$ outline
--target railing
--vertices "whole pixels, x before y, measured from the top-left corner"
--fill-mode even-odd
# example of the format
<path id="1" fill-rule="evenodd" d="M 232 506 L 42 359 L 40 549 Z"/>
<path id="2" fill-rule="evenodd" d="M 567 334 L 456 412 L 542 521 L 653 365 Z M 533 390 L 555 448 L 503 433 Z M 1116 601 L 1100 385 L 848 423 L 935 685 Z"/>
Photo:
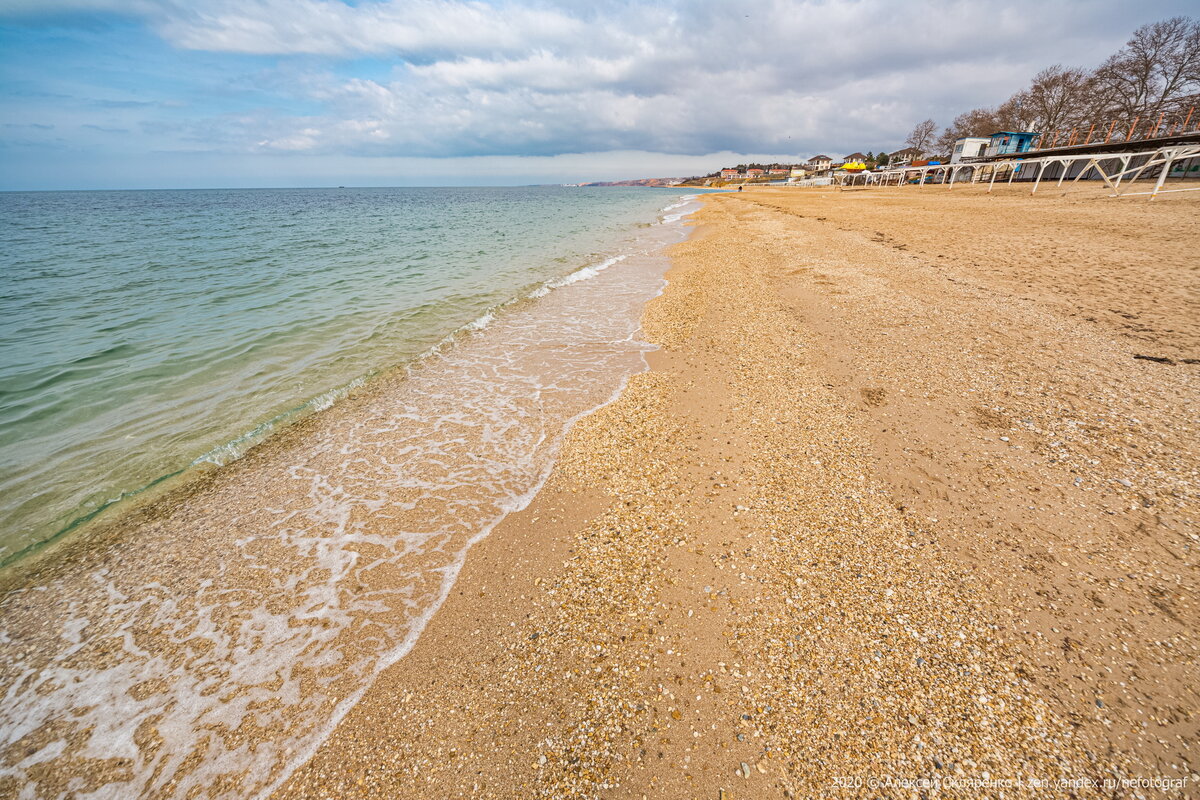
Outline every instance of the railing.
<path id="1" fill-rule="evenodd" d="M 1036 149 L 1050 149 L 1061 146 L 1070 146 L 1141 140 L 1185 134 L 1200 130 L 1200 116 L 1197 112 L 1197 105 L 1193 104 L 1185 108 L 1181 105 L 1169 111 L 1163 111 L 1145 118 L 1136 117 L 1131 120 L 1110 119 L 1106 121 L 1045 132 L 1036 141 Z"/>

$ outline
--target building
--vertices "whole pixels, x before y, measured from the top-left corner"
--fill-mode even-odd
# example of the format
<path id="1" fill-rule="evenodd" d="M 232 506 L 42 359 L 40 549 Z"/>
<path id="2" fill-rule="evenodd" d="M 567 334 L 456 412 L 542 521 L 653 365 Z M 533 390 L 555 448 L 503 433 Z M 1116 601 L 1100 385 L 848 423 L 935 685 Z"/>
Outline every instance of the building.
<path id="1" fill-rule="evenodd" d="M 981 157 L 990 143 L 990 138 L 984 137 L 972 137 L 968 136 L 956 139 L 949 163 L 958 163 L 964 159 Z"/>
<path id="2" fill-rule="evenodd" d="M 984 155 L 989 157 L 998 155 L 1024 153 L 1033 149 L 1033 143 L 1040 134 L 1036 132 L 1023 132 L 1001 131 L 992 134 Z"/>
<path id="3" fill-rule="evenodd" d="M 923 151 L 916 148 L 905 148 L 889 154 L 889 167 L 900 167 L 909 165 L 916 160 L 920 160 L 924 155 Z"/>
<path id="4" fill-rule="evenodd" d="M 866 154 L 859 152 L 855 152 L 844 157 L 843 163 L 860 162 L 866 162 L 867 158 Z"/>
<path id="5" fill-rule="evenodd" d="M 747 170 L 746 174 L 747 178 L 756 178 L 760 177 L 764 174 L 764 170 L 757 168 L 753 168 Z"/>
<path id="6" fill-rule="evenodd" d="M 786 176 L 790 174 L 790 170 L 786 168 L 771 168 L 767 170 L 768 175 L 775 176 Z"/>
<path id="7" fill-rule="evenodd" d="M 824 155 L 818 155 L 809 159 L 808 164 L 810 168 L 816 171 L 821 171 L 829 169 L 832 163 L 831 157 Z"/>
<path id="8" fill-rule="evenodd" d="M 742 176 L 740 174 L 737 169 L 722 169 L 720 172 L 720 176 L 722 180 L 735 180 Z"/>
<path id="9" fill-rule="evenodd" d="M 810 170 L 804 167 L 793 167 L 790 171 L 790 177 L 793 179 L 798 179 L 806 177 Z"/>

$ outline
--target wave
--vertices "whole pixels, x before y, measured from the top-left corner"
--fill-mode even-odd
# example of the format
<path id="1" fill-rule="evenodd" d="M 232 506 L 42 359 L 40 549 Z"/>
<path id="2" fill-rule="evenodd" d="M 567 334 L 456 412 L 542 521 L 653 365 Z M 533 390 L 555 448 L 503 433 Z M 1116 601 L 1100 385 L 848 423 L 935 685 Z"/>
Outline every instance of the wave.
<path id="1" fill-rule="evenodd" d="M 332 406 L 339 400 L 389 370 L 376 368 L 285 410 L 194 458 L 183 468 L 156 477 L 143 485 L 120 490 L 116 494 L 98 502 L 95 507 L 74 516 L 62 527 L 43 539 L 0 558 L 0 569 L 17 562 L 88 523 L 119 508 L 125 500 L 138 497 L 195 468 L 207 465 L 223 467 L 241 458 L 255 446 L 286 426 Z M 463 334 L 482 331 L 496 321 L 497 316 L 525 301 L 544 297 L 556 289 L 594 278 L 602 272 L 634 255 L 645 255 L 645 250 L 613 255 L 598 263 L 587 265 L 565 275 L 545 281 L 532 291 L 516 295 L 491 307 L 478 317 L 454 329 L 435 344 L 398 367 L 409 370 L 453 345 Z M 663 210 L 683 207 L 696 196 L 692 195 L 680 202 L 668 206 Z M 677 221 L 682 215 L 672 215 L 671 221 Z"/>
<path id="2" fill-rule="evenodd" d="M 597 264 L 586 266 L 567 275 L 547 281 L 528 295 L 529 298 L 543 297 L 555 289 L 595 277 L 608 268 L 628 258 L 631 254 L 627 253 L 611 257 Z"/>
<path id="3" fill-rule="evenodd" d="M 373 371 L 357 378 L 344 385 L 325 392 L 262 423 L 232 440 L 214 448 L 192 461 L 188 467 L 196 467 L 206 463 L 218 466 L 224 466 L 241 457 L 256 444 L 287 423 L 295 421 L 305 416 L 330 408 L 337 401 L 365 383 L 376 373 Z"/>
<path id="4" fill-rule="evenodd" d="M 680 209 L 687 208 L 689 210 L 671 214 L 665 214 L 660 221 L 660 224 L 668 224 L 680 221 L 684 217 L 694 212 L 695 208 L 688 208 L 690 206 L 694 206 L 695 201 L 699 198 L 697 194 L 683 196 L 679 202 L 665 206 L 659 211 L 668 212 Z"/>
<path id="5" fill-rule="evenodd" d="M 99 559 L 100 568 L 69 572 L 47 593 L 36 587 L 9 594 L 0 641 L 12 630 L 31 633 L 22 650 L 0 651 L 0 674 L 38 676 L 12 688 L 0 710 L 0 742 L 46 730 L 47 744 L 20 764 L 0 765 L 0 774 L 29 780 L 32 770 L 71 769 L 82 748 L 129 760 L 129 774 L 94 795 L 113 797 L 159 792 L 182 797 L 202 786 L 225 785 L 225 796 L 265 797 L 308 760 L 387 666 L 406 656 L 449 593 L 471 547 L 510 514 L 527 506 L 548 478 L 567 432 L 576 421 L 618 396 L 631 374 L 645 369 L 648 346 L 637 338 L 640 309 L 664 287 L 661 247 L 678 235 L 659 227 L 622 252 L 543 283 L 536 303 L 528 292 L 488 310 L 418 359 L 390 380 L 377 371 L 302 404 L 197 460 L 228 464 L 282 425 L 310 412 L 335 407 L 309 435 L 266 448 L 255 470 L 235 470 L 189 501 L 186 513 L 165 514 L 137 535 L 143 558 Z M 253 747 L 210 733 L 214 728 L 237 732 L 246 723 L 273 734 Z M 162 747 L 142 748 L 135 734 L 144 721 L 161 719 Z M 72 655 L 101 639 L 118 645 L 102 665 Z M 358 402 L 340 405 L 337 400 L 373 378 L 379 380 Z M 102 615 L 86 617 L 99 591 L 109 598 Z M 189 765 L 189 754 L 201 752 L 203 760 Z"/>

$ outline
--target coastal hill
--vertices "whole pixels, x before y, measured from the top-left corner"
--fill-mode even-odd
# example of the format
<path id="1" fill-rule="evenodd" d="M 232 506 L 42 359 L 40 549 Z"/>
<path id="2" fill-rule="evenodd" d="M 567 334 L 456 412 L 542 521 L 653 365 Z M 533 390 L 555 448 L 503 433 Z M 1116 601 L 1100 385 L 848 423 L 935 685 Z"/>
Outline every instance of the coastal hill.
<path id="1" fill-rule="evenodd" d="M 648 178 L 608 182 L 589 182 L 578 184 L 582 186 L 637 186 L 666 187 L 680 185 L 689 178 L 677 178 Z"/>

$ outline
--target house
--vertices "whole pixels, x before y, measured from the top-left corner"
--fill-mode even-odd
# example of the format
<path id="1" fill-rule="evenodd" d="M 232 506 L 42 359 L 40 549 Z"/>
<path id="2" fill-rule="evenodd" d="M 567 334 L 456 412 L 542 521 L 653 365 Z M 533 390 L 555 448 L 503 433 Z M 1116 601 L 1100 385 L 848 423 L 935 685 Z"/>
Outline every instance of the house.
<path id="1" fill-rule="evenodd" d="M 809 159 L 807 163 L 810 168 L 817 171 L 821 171 L 829 169 L 832 163 L 831 157 L 824 155 L 818 155 Z"/>
<path id="2" fill-rule="evenodd" d="M 767 174 L 773 176 L 786 176 L 790 174 L 790 170 L 785 168 L 769 168 Z"/>
<path id="3" fill-rule="evenodd" d="M 949 163 L 958 163 L 964 159 L 977 158 L 983 156 L 985 150 L 990 143 L 990 138 L 984 137 L 966 137 L 956 138 Z"/>
<path id="4" fill-rule="evenodd" d="M 790 177 L 793 179 L 798 179 L 806 177 L 809 173 L 810 169 L 803 167 L 793 167 L 790 171 Z"/>
<path id="5" fill-rule="evenodd" d="M 856 152 L 844 157 L 843 161 L 844 163 L 857 162 L 866 162 L 867 158 L 866 154 L 860 152 Z"/>
<path id="6" fill-rule="evenodd" d="M 764 170 L 757 168 L 747 169 L 746 176 L 749 178 L 756 178 L 760 177 L 764 174 Z"/>
<path id="7" fill-rule="evenodd" d="M 741 177 L 737 169 L 722 169 L 720 172 L 720 176 L 722 180 L 735 180 Z"/>
<path id="8" fill-rule="evenodd" d="M 912 161 L 922 159 L 924 152 L 916 148 L 905 148 L 889 154 L 889 167 L 895 168 L 896 167 L 908 166 Z"/>
<path id="9" fill-rule="evenodd" d="M 1040 134 L 1036 132 L 1022 132 L 1002 131 L 994 133 L 990 136 L 990 141 L 985 151 L 985 155 L 989 157 L 997 155 L 1023 153 L 1033 150 L 1033 142 Z"/>

